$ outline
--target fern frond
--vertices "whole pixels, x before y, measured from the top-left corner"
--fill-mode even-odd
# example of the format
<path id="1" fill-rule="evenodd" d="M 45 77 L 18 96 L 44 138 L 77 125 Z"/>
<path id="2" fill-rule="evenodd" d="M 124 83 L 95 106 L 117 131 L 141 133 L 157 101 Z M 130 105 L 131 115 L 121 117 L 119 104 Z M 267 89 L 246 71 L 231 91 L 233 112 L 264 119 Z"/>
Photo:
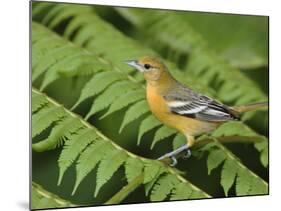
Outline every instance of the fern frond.
<path id="1" fill-rule="evenodd" d="M 237 172 L 237 169 L 235 169 L 236 166 L 233 160 L 229 159 L 226 159 L 224 163 L 223 168 L 221 174 L 221 182 L 220 182 L 224 190 L 226 197 L 228 194 L 228 192 L 230 188 L 233 184 L 235 180 Z M 247 178 L 246 176 L 245 178 Z"/>
<path id="2" fill-rule="evenodd" d="M 32 93 L 32 113 L 33 113 L 37 111 L 41 108 L 47 105 L 48 103 L 47 99 L 44 97 L 35 93 Z"/>
<path id="3" fill-rule="evenodd" d="M 92 129 L 86 128 L 81 130 L 80 130 L 75 134 L 73 134 L 71 138 L 65 142 L 63 149 L 58 161 L 60 170 L 59 173 L 58 185 L 60 184 L 63 176 L 68 167 L 73 163 L 78 156 L 87 146 L 88 145 L 93 142 L 98 138 L 97 134 Z"/>
<path id="4" fill-rule="evenodd" d="M 225 153 L 221 150 L 217 149 L 214 149 L 208 156 L 207 162 L 208 174 L 210 174 L 211 173 L 213 169 L 217 168 L 226 158 L 226 157 Z"/>
<path id="5" fill-rule="evenodd" d="M 188 198 L 190 198 L 192 193 L 192 190 L 190 189 L 185 188 L 185 184 L 183 183 L 178 183 L 178 185 L 177 183 L 172 191 L 171 198 L 173 200 L 182 200 Z"/>
<path id="6" fill-rule="evenodd" d="M 49 107 L 45 107 L 40 110 L 35 114 L 32 117 L 32 138 L 39 134 L 45 129 L 49 126 L 54 122 L 64 117 L 64 115 L 63 108 L 61 107 L 47 106 Z"/>
<path id="7" fill-rule="evenodd" d="M 142 174 L 144 166 L 143 162 L 140 159 L 131 157 L 127 159 L 125 166 L 125 171 L 127 182 L 129 183 L 131 182 L 140 175 Z"/>
<path id="8" fill-rule="evenodd" d="M 73 106 L 72 108 L 74 108 L 86 99 L 94 96 L 98 94 L 104 90 L 108 86 L 114 82 L 115 82 L 122 79 L 122 75 L 116 72 L 112 71 L 104 71 L 94 75 L 86 84 L 82 90 L 79 98 Z"/>
<path id="9" fill-rule="evenodd" d="M 51 33 L 48 29 L 37 23 L 33 22 L 32 27 L 34 38 L 40 40 L 34 43 L 33 44 L 33 55 L 37 57 L 33 59 L 32 68 L 32 80 L 34 81 L 45 72 L 45 76 L 41 85 L 41 90 L 45 89 L 48 85 L 58 79 L 61 75 L 68 76 L 74 75 L 79 73 L 81 75 L 96 72 L 102 69 L 108 69 L 108 66 L 100 61 L 94 56 L 73 45 L 65 40 L 61 39 L 57 34 Z"/>
<path id="10" fill-rule="evenodd" d="M 267 167 L 268 163 L 268 139 L 264 136 L 258 134 L 246 125 L 240 122 L 228 122 L 219 127 L 219 128 L 212 133 L 212 136 L 217 137 L 223 138 L 224 137 L 238 137 L 237 139 L 243 140 L 249 138 L 254 139 L 258 142 L 253 145 L 257 148 L 256 149 L 260 152 L 260 159 L 263 166 Z"/>
<path id="11" fill-rule="evenodd" d="M 88 12 L 80 13 L 73 13 L 75 6 L 69 4 L 64 6 L 64 13 L 69 13 L 68 19 L 70 19 L 64 31 L 64 36 L 72 40 L 76 44 L 85 48 L 96 55 L 102 55 L 103 58 L 109 61 L 109 63 L 113 65 L 113 69 L 117 70 L 126 74 L 134 72 L 135 74 L 133 80 L 136 81 L 135 78 L 139 77 L 143 78 L 140 73 L 135 71 L 135 70 L 122 62 L 125 60 L 138 58 L 144 55 L 152 55 L 157 56 L 158 54 L 151 49 L 146 47 L 132 39 L 124 35 L 110 24 L 97 16 L 91 6 L 83 6 L 89 7 Z M 165 61 L 173 75 L 179 80 L 187 84 L 192 84 L 193 88 L 205 93 L 207 93 L 212 96 L 215 92 L 210 87 L 206 88 L 198 83 L 192 83 L 193 79 L 192 75 L 185 77 L 180 70 L 176 68 L 176 66 L 167 61 Z M 114 46 L 114 48 L 108 48 L 108 46 Z M 70 12 L 65 11 L 70 9 Z M 101 33 L 104 36 L 100 36 Z"/>
<path id="12" fill-rule="evenodd" d="M 269 146 L 268 145 L 268 141 L 262 141 L 264 142 L 257 143 L 256 142 L 255 147 L 260 153 L 260 158 L 261 162 L 265 168 L 266 167 L 268 166 L 268 158 L 269 160 L 268 150 Z"/>
<path id="13" fill-rule="evenodd" d="M 77 207 L 81 205 L 79 205 L 73 204 L 73 203 L 64 199 L 63 199 L 56 195 L 46 190 L 41 186 L 38 184 L 34 182 L 32 182 L 31 199 L 31 209 L 43 209 L 56 208 Z"/>
<path id="14" fill-rule="evenodd" d="M 209 153 L 207 163 L 209 172 L 218 166 L 223 163 L 221 175 L 221 180 L 220 182 L 224 190 L 226 196 L 228 195 L 228 191 L 233 185 L 235 183 L 236 190 L 236 195 L 263 194 L 268 194 L 268 184 L 262 179 L 240 162 L 238 158 L 234 155 L 221 144 L 216 141 L 216 144 L 211 146 L 209 149 Z M 259 185 L 259 192 L 254 193 L 254 185 Z M 249 188 L 244 187 L 246 181 Z M 235 182 L 235 181 L 236 177 L 240 179 Z"/>
<path id="15" fill-rule="evenodd" d="M 96 197 L 100 189 L 112 176 L 115 171 L 125 162 L 127 158 L 127 154 L 120 150 L 116 150 L 116 151 L 107 156 L 102 159 L 97 170 L 97 183 L 94 195 Z"/>
<path id="16" fill-rule="evenodd" d="M 155 145 L 156 143 L 178 132 L 175 129 L 168 127 L 164 125 L 163 126 L 159 128 L 156 132 L 150 148 L 151 150 Z"/>
<path id="17" fill-rule="evenodd" d="M 141 90 L 135 90 L 129 91 L 124 94 L 117 99 L 113 102 L 109 109 L 101 118 L 103 118 L 109 115 L 110 114 L 115 112 L 127 106 L 132 103 L 145 99 L 145 95 L 144 90 L 140 89 Z"/>
<path id="18" fill-rule="evenodd" d="M 155 128 L 156 127 L 161 125 L 161 122 L 154 117 L 154 115 L 150 115 L 142 121 L 139 128 L 137 144 L 138 146 L 140 143 L 141 138 L 144 134 L 145 133 Z"/>
<path id="19" fill-rule="evenodd" d="M 109 86 L 109 88 L 107 89 L 100 95 L 95 99 L 93 104 L 91 108 L 86 117 L 86 119 L 90 118 L 92 115 L 106 108 L 112 104 L 118 97 L 122 96 L 122 94 L 126 93 L 129 91 L 138 87 L 138 85 L 129 81 L 125 80 L 121 81 L 118 81 Z"/>
<path id="20" fill-rule="evenodd" d="M 78 118 L 68 117 L 66 117 L 59 121 L 57 125 L 53 127 L 53 128 L 50 134 L 46 139 L 36 143 L 32 144 L 32 149 L 35 151 L 40 152 L 56 148 L 58 146 L 63 144 L 59 143 L 64 140 L 70 138 L 70 136 L 78 130 L 82 128 L 83 128 L 83 126 Z"/>
<path id="21" fill-rule="evenodd" d="M 129 108 L 125 114 L 125 115 L 119 130 L 119 133 L 123 130 L 125 126 L 132 122 L 134 120 L 138 118 L 149 111 L 148 106 L 146 100 L 142 100 L 134 104 Z"/>
<path id="22" fill-rule="evenodd" d="M 110 145 L 110 143 L 102 141 L 98 141 L 98 142 L 92 144 L 88 147 L 87 148 L 79 158 L 77 162 L 76 169 L 77 174 L 75 183 L 72 195 L 75 193 L 78 187 L 81 182 L 87 175 L 87 174 L 91 172 L 102 159 L 105 156 L 114 152 L 114 148 Z"/>
<path id="23" fill-rule="evenodd" d="M 179 182 L 174 175 L 168 175 L 164 174 L 166 175 L 161 176 L 159 180 L 156 183 L 153 188 L 151 192 L 150 199 L 152 201 L 163 201 L 171 192 L 175 185 L 176 186 Z"/>
<path id="24" fill-rule="evenodd" d="M 177 134 L 173 140 L 173 148 L 174 150 L 187 143 L 186 137 L 182 134 L 181 133 L 177 133 Z"/>
<path id="25" fill-rule="evenodd" d="M 72 118 L 74 122 L 78 118 L 77 124 L 79 129 L 73 130 L 68 129 L 62 135 L 66 137 L 62 151 L 58 161 L 59 167 L 59 175 L 58 184 L 60 184 L 65 171 L 69 168 L 71 164 L 76 163 L 76 178 L 72 194 L 75 193 L 79 185 L 85 177 L 89 173 L 99 164 L 97 171 L 97 186 L 94 194 L 97 195 L 100 189 L 113 175 L 113 174 L 119 167 L 124 166 L 128 184 L 124 190 L 124 194 L 121 189 L 117 196 L 113 197 L 114 201 L 120 194 L 122 199 L 132 191 L 130 187 L 135 188 L 143 183 L 148 187 L 153 188 L 154 184 L 162 173 L 173 176 L 179 182 L 184 182 L 190 188 L 197 191 L 201 191 L 204 197 L 210 197 L 210 196 L 197 188 L 175 172 L 174 170 L 160 162 L 139 157 L 121 148 L 102 134 L 94 127 L 80 117 L 63 107 L 54 100 L 33 88 L 32 91 L 35 95 L 40 95 L 46 98 L 50 107 L 62 108 L 65 118 L 58 122 L 52 129 L 50 136 L 60 137 L 60 132 L 59 128 L 65 127 L 70 124 Z M 161 194 L 159 189 L 157 193 Z M 134 183 L 137 178 L 138 182 Z M 140 182 L 139 178 L 143 178 Z M 133 182 L 133 186 L 129 184 Z"/>

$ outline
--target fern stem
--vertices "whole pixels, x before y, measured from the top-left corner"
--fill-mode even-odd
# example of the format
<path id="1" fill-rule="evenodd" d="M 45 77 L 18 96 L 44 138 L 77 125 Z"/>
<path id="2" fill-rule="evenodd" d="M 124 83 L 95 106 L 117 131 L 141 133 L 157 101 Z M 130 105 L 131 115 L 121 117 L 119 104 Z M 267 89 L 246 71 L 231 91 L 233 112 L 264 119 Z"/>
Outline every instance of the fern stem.
<path id="1" fill-rule="evenodd" d="M 59 205 L 61 206 L 68 207 L 76 207 L 81 205 L 77 205 L 63 199 L 56 195 L 52 193 L 47 191 L 44 189 L 38 184 L 32 181 L 32 191 L 34 191 L 39 195 L 42 197 L 53 200 L 55 202 Z M 41 208 L 43 207 L 39 207 L 37 208 Z M 33 207 L 33 204 L 32 205 Z"/>
<path id="2" fill-rule="evenodd" d="M 44 95 L 48 101 L 59 107 L 62 107 L 65 111 L 67 113 L 71 116 L 80 120 L 82 124 L 89 128 L 90 128 L 94 129 L 97 134 L 98 135 L 106 141 L 109 141 L 114 147 L 118 149 L 123 150 L 130 156 L 133 157 L 137 157 L 137 156 L 129 152 L 118 145 L 111 141 L 110 140 L 109 138 L 104 135 L 95 127 L 88 122 L 86 121 L 80 116 L 76 114 L 75 114 L 67 109 L 66 110 L 62 104 L 60 104 L 53 99 L 49 97 L 45 94 L 33 87 L 32 86 L 32 91 L 38 94 Z M 141 159 L 145 159 L 147 158 L 143 158 Z"/>
<path id="3" fill-rule="evenodd" d="M 265 141 L 266 140 L 260 137 L 256 137 L 236 136 L 223 136 L 221 137 L 216 137 L 216 138 L 218 142 L 223 144 L 234 143 L 257 143 Z M 197 142 L 196 143 L 194 147 L 199 147 L 207 144 L 213 141 L 213 139 L 211 138 L 208 138 L 201 140 Z"/>
<path id="4" fill-rule="evenodd" d="M 138 187 L 142 184 L 144 177 L 144 173 L 141 174 L 135 178 L 135 179 L 125 186 L 118 192 L 112 197 L 107 201 L 103 204 L 107 205 L 118 204 L 124 199 L 132 192 Z"/>

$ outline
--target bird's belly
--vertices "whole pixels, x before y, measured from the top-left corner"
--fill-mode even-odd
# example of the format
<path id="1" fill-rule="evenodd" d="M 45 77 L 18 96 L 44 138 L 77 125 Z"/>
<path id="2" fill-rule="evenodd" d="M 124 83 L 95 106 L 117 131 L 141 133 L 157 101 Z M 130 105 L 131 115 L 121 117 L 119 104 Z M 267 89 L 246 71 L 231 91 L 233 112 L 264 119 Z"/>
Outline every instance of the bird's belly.
<path id="1" fill-rule="evenodd" d="M 182 116 L 172 114 L 168 114 L 168 115 L 164 113 L 160 114 L 161 113 L 155 113 L 155 116 L 162 122 L 168 126 L 169 126 L 178 130 L 184 134 L 186 135 L 195 136 L 202 134 L 211 132 L 217 128 L 219 124 L 209 122 L 205 122 L 198 120 Z"/>

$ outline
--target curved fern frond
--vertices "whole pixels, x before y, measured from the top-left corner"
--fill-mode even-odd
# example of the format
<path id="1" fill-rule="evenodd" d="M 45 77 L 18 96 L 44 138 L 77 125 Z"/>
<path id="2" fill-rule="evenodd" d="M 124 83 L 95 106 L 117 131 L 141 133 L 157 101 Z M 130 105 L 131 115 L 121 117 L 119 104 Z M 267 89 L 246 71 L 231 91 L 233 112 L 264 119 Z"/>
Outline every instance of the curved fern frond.
<path id="1" fill-rule="evenodd" d="M 121 124 L 119 131 L 119 133 L 123 130 L 125 126 L 132 122 L 134 120 L 138 118 L 144 114 L 149 112 L 149 109 L 146 100 L 142 100 L 137 102 L 130 107 L 125 114 L 124 118 Z"/>
<path id="2" fill-rule="evenodd" d="M 59 120 L 64 117 L 64 113 L 62 108 L 60 107 L 46 106 L 38 111 L 37 113 L 32 116 L 33 127 L 32 128 L 32 138 L 39 134 L 45 129 L 49 126 L 54 122 Z"/>
<path id="3" fill-rule="evenodd" d="M 108 107 L 119 97 L 120 97 L 131 90 L 135 89 L 139 86 L 138 85 L 129 81 L 125 80 L 123 81 L 118 81 L 109 86 L 109 88 L 107 89 L 100 95 L 96 98 L 91 108 L 86 117 L 86 120 L 94 114 Z"/>
<path id="4" fill-rule="evenodd" d="M 208 167 L 208 171 L 210 172 L 221 164 L 223 163 L 221 174 L 221 180 L 220 182 L 224 190 L 226 197 L 230 188 L 235 184 L 236 195 L 245 195 L 268 194 L 268 184 L 262 179 L 250 170 L 244 165 L 240 162 L 238 158 L 228 150 L 220 144 L 215 144 L 210 147 L 207 162 Z M 255 187 L 258 186 L 258 188 Z"/>
<path id="5" fill-rule="evenodd" d="M 43 209 L 56 208 L 77 207 L 81 205 L 79 205 L 73 204 L 72 202 L 65 200 L 54 194 L 49 192 L 42 187 L 38 184 L 34 182 L 32 182 L 32 188 L 31 197 L 32 195 L 31 202 L 31 209 Z"/>
<path id="6" fill-rule="evenodd" d="M 65 76 L 74 75 L 78 73 L 80 75 L 92 73 L 101 70 L 105 70 L 109 69 L 108 65 L 96 60 L 98 58 L 84 51 L 80 48 L 73 45 L 65 40 L 61 39 L 58 35 L 49 32 L 49 30 L 37 23 L 33 22 L 32 25 L 33 35 L 33 39 L 38 40 L 37 42 L 33 41 L 33 55 L 36 55 L 36 58 L 32 64 L 32 80 L 35 81 L 40 76 L 45 73 L 46 73 L 40 88 L 41 90 L 45 89 L 48 85 L 63 75 Z M 85 66 L 92 68 L 85 68 Z"/>
<path id="7" fill-rule="evenodd" d="M 76 128 L 75 132 L 71 132 L 68 130 L 64 130 L 65 134 L 60 130 L 60 136 L 66 137 L 62 151 L 58 161 L 59 167 L 59 175 L 58 184 L 60 184 L 66 170 L 74 163 L 76 163 L 76 168 L 77 176 L 72 194 L 75 193 L 79 185 L 84 178 L 89 173 L 98 165 L 97 172 L 97 185 L 94 193 L 95 197 L 104 184 L 109 181 L 115 171 L 121 166 L 125 167 L 125 170 L 128 183 L 134 183 L 135 179 L 138 179 L 141 174 L 143 178 L 138 185 L 149 183 L 153 179 L 157 180 L 160 175 L 154 175 L 155 169 L 162 169 L 162 172 L 168 175 L 172 175 L 173 179 L 179 183 L 184 183 L 187 189 L 193 189 L 190 191 L 197 191 L 202 192 L 202 197 L 208 197 L 210 196 L 191 184 L 169 167 L 158 161 L 151 160 L 140 157 L 129 152 L 117 145 L 102 134 L 94 127 L 80 117 L 63 107 L 54 100 L 33 88 L 32 93 L 37 96 L 40 95 L 46 99 L 43 101 L 48 101 L 49 107 L 59 108 L 61 109 L 66 119 L 58 122 L 56 126 L 51 129 L 57 132 L 59 127 L 63 127 L 67 124 L 63 123 L 64 122 L 71 123 L 70 119 L 77 122 L 80 126 Z M 147 166 L 153 167 L 153 171 L 147 171 Z M 162 194 L 161 189 L 156 192 Z M 52 130 L 50 134 L 56 133 Z M 61 122 L 63 125 L 59 126 Z"/>

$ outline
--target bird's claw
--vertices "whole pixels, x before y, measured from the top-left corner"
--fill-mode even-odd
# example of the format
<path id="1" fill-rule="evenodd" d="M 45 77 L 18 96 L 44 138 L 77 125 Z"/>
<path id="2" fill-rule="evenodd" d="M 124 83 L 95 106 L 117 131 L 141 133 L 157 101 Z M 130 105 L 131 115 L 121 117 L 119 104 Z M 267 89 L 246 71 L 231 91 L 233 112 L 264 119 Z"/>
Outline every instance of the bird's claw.
<path id="1" fill-rule="evenodd" d="M 175 150 L 171 152 L 167 153 L 157 159 L 159 160 L 163 160 L 167 158 L 171 159 L 172 161 L 173 162 L 168 165 L 173 166 L 174 166 L 178 163 L 176 157 L 178 154 L 185 151 L 185 154 L 183 156 L 184 159 L 186 159 L 190 157 L 191 156 L 191 152 L 187 145 L 184 145 Z"/>
<path id="2" fill-rule="evenodd" d="M 172 156 L 171 153 L 168 153 L 158 158 L 157 160 L 164 160 L 166 158 L 170 158 L 172 161 L 172 163 L 168 164 L 173 167 L 174 166 L 178 163 L 176 158 L 173 154 Z"/>
<path id="3" fill-rule="evenodd" d="M 185 160 L 191 157 L 191 150 L 189 149 L 187 149 L 185 153 L 182 157 L 184 158 L 182 159 L 186 159 Z"/>

